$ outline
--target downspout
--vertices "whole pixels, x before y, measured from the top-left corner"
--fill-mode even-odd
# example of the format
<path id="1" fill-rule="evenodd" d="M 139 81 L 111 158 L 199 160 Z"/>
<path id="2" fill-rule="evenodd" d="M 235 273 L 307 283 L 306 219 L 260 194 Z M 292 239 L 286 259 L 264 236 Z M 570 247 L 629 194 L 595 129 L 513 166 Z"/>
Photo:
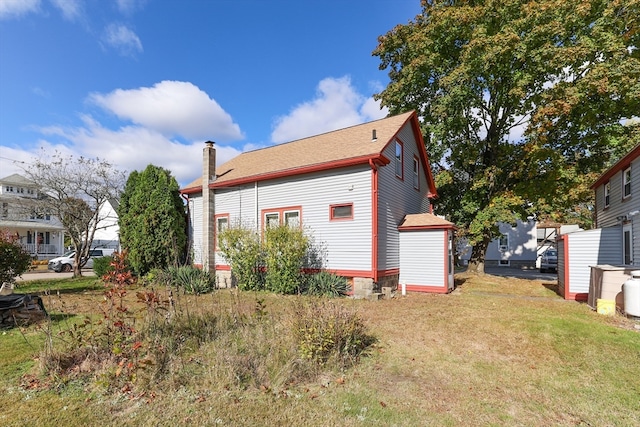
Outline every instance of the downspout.
<path id="1" fill-rule="evenodd" d="M 258 195 L 258 183 L 257 180 L 254 184 L 254 205 L 255 209 L 254 216 L 255 221 L 256 233 L 259 233 L 259 216 Z"/>
<path id="2" fill-rule="evenodd" d="M 378 182 L 377 167 L 373 159 L 369 159 L 369 164 L 372 169 L 372 209 L 372 258 L 371 263 L 373 274 L 373 281 L 378 282 Z"/>
<path id="3" fill-rule="evenodd" d="M 191 255 L 193 248 L 193 238 L 192 234 L 190 230 L 192 222 L 190 213 L 190 209 L 189 196 L 181 193 L 181 197 L 185 200 L 186 208 L 186 216 L 187 220 L 186 223 L 187 231 L 186 229 L 187 237 L 187 243 L 186 247 L 187 249 L 186 260 L 187 264 L 192 264 L 193 260 L 191 259 Z"/>

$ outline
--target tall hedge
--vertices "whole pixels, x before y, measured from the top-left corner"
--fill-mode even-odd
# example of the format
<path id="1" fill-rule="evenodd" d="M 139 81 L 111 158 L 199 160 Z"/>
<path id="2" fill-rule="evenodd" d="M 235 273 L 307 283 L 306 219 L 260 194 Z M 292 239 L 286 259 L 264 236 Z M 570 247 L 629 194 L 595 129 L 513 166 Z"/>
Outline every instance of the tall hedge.
<path id="1" fill-rule="evenodd" d="M 187 252 L 187 238 L 185 204 L 180 196 L 178 183 L 168 170 L 149 164 L 143 172 L 134 171 L 129 176 L 118 209 L 121 245 L 128 250 L 130 265 L 138 275 L 143 275 L 155 268 L 162 268 L 184 264 Z"/>

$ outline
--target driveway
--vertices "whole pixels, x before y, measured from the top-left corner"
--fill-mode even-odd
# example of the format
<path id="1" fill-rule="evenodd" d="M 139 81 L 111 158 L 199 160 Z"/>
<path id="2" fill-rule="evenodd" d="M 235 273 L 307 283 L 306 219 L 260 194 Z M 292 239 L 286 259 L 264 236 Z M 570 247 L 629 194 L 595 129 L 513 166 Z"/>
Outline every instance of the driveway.
<path id="1" fill-rule="evenodd" d="M 485 273 L 498 276 L 511 277 L 534 280 L 555 281 L 557 280 L 557 273 L 540 273 L 540 271 L 536 269 L 523 269 L 507 267 L 485 267 Z"/>

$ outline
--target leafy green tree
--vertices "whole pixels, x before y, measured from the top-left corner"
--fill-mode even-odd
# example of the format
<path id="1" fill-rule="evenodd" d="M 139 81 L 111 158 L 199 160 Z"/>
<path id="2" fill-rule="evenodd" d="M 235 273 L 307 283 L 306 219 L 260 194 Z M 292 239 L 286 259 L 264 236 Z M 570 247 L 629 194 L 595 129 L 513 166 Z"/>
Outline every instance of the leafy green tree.
<path id="1" fill-rule="evenodd" d="M 128 250 L 128 261 L 137 274 L 143 275 L 155 268 L 164 268 L 183 264 L 186 258 L 187 238 L 185 206 L 180 196 L 178 183 L 168 170 L 149 164 L 143 172 L 134 171 L 129 176 L 118 209 L 121 245 Z"/>
<path id="2" fill-rule="evenodd" d="M 584 1 L 549 0 L 533 1 L 502 0 L 488 1 L 423 0 L 421 13 L 406 25 L 399 25 L 382 37 L 373 53 L 381 59 L 380 69 L 389 69 L 390 84 L 375 97 L 394 114 L 409 110 L 417 110 L 441 197 L 434 202 L 437 211 L 448 215 L 474 247 L 470 263 L 470 271 L 484 272 L 484 259 L 488 243 L 498 234 L 497 221 L 512 223 L 518 218 L 554 216 L 568 222 L 579 223 L 589 216 L 588 204 L 592 194 L 588 186 L 610 161 L 640 142 L 637 124 L 630 121 L 640 110 L 640 59 L 639 40 L 640 0 Z M 575 206 L 586 208 L 576 213 Z"/>
<path id="3" fill-rule="evenodd" d="M 31 262 L 31 258 L 28 252 L 20 245 L 15 236 L 11 235 L 8 230 L 0 230 L 0 285 L 7 284 L 11 285 L 15 283 L 15 279 L 29 269 Z"/>

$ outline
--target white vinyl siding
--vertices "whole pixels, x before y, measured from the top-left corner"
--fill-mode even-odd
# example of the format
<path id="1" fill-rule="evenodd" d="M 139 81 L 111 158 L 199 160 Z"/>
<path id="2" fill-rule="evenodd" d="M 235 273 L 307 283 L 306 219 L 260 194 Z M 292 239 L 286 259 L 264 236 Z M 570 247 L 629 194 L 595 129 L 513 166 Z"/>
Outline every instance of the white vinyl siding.
<path id="1" fill-rule="evenodd" d="M 446 264 L 445 254 L 446 236 L 447 230 L 418 230 L 416 231 L 404 231 L 400 232 L 400 271 L 399 282 L 408 285 L 435 286 L 446 288 L 445 268 Z"/>
<path id="2" fill-rule="evenodd" d="M 588 294 L 592 266 L 609 264 L 614 265 L 620 265 L 622 258 L 621 238 L 622 232 L 621 226 L 613 227 L 575 232 L 564 235 L 558 248 L 559 255 L 558 260 L 558 283 L 564 290 L 566 273 L 568 268 L 568 293 Z M 567 251 L 567 255 L 565 259 L 565 251 Z"/>
<path id="3" fill-rule="evenodd" d="M 640 216 L 632 217 L 628 214 L 640 209 L 640 197 L 633 197 L 639 193 L 640 187 L 640 157 L 632 161 L 630 169 L 631 173 L 631 179 L 630 183 L 631 195 L 625 198 L 623 194 L 624 186 L 623 182 L 624 170 L 622 170 L 612 176 L 609 180 L 609 205 L 605 208 L 606 204 L 605 200 L 606 194 L 605 187 L 607 183 L 601 185 L 595 189 L 596 193 L 596 226 L 600 228 L 605 227 L 615 226 L 620 224 L 619 218 L 626 215 L 629 219 L 634 221 L 634 234 L 638 236 L 635 223 L 640 221 Z"/>
<path id="4" fill-rule="evenodd" d="M 367 165 L 339 169 L 259 182 L 257 188 L 258 206 L 255 205 L 256 187 L 252 184 L 247 185 L 242 192 L 242 201 L 238 191 L 230 190 L 216 191 L 215 210 L 221 213 L 229 213 L 231 226 L 241 222 L 255 225 L 256 211 L 260 223 L 255 227 L 258 231 L 262 229 L 262 212 L 277 211 L 278 216 L 284 207 L 283 215 L 287 217 L 287 207 L 299 205 L 300 209 L 297 221 L 301 221 L 303 229 L 312 236 L 315 241 L 326 244 L 327 254 L 327 268 L 334 270 L 371 270 L 372 233 L 371 196 L 371 168 Z M 329 221 L 330 205 L 353 204 L 353 219 L 348 221 Z M 289 221 L 295 221 L 293 210 L 289 215 Z"/>
<path id="5" fill-rule="evenodd" d="M 215 189 L 214 194 L 214 201 L 215 213 L 228 215 L 229 226 L 234 227 L 241 224 L 245 227 L 259 231 L 256 227 L 255 187 L 252 183 L 244 186 L 232 189 Z M 215 252 L 215 261 L 216 265 L 226 265 L 228 264 L 219 251 Z"/>
<path id="6" fill-rule="evenodd" d="M 397 228 L 406 214 L 429 213 L 429 203 L 427 195 L 430 190 L 427 184 L 423 166 L 420 175 L 419 192 L 414 189 L 412 179 L 399 180 L 396 175 L 394 163 L 378 168 L 378 270 L 389 270 L 399 268 L 400 259 L 399 252 L 399 232 Z M 398 134 L 398 138 L 403 142 L 403 156 L 411 160 L 414 156 L 419 157 L 418 149 L 414 142 L 415 138 L 411 126 L 406 124 Z M 395 159 L 395 142 L 391 142 L 382 154 L 389 159 Z M 404 176 L 411 176 L 413 166 L 412 162 L 404 162 Z"/>

